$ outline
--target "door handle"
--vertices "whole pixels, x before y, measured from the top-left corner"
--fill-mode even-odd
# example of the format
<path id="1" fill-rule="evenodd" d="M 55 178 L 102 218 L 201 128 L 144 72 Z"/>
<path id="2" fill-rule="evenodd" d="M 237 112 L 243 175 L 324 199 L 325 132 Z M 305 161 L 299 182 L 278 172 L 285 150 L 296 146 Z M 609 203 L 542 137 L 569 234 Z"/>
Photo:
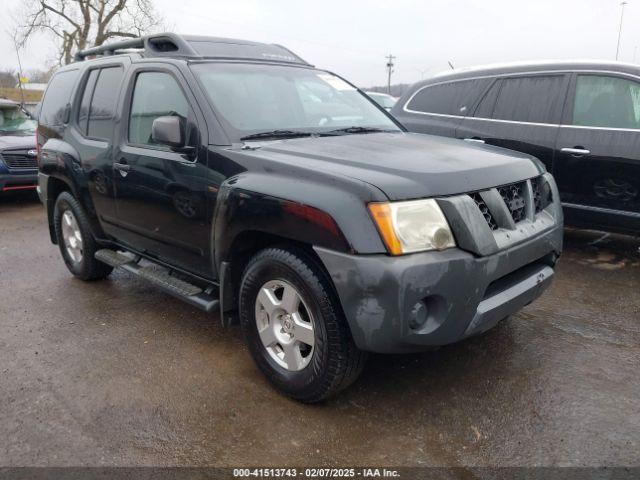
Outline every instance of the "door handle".
<path id="1" fill-rule="evenodd" d="M 130 169 L 130 165 L 121 163 L 115 163 L 113 166 L 113 168 L 120 171 L 124 171 L 128 172 Z"/>
<path id="2" fill-rule="evenodd" d="M 131 166 L 127 164 L 127 163 L 123 161 L 124 162 L 118 162 L 113 164 L 113 168 L 118 171 L 122 177 L 126 177 L 131 168 Z"/>
<path id="3" fill-rule="evenodd" d="M 479 138 L 464 138 L 464 141 L 471 142 L 479 143 L 481 144 L 485 144 L 485 141 Z"/>
<path id="4" fill-rule="evenodd" d="M 570 154 L 574 156 L 583 156 L 588 155 L 590 154 L 590 150 L 579 147 L 568 148 L 567 146 L 567 148 L 563 148 L 562 147 L 561 152 Z"/>

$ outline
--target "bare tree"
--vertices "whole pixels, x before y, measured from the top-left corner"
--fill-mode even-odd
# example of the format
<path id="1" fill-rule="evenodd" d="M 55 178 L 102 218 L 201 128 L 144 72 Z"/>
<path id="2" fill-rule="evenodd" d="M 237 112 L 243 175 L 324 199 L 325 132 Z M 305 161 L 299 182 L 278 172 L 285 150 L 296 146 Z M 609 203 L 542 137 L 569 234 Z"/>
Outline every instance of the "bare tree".
<path id="1" fill-rule="evenodd" d="M 15 87 L 18 81 L 18 76 L 16 72 L 12 70 L 8 69 L 0 70 L 0 88 L 11 88 Z"/>
<path id="2" fill-rule="evenodd" d="M 43 32 L 55 36 L 58 41 L 58 61 L 63 65 L 71 62 L 75 51 L 101 45 L 110 39 L 121 37 L 136 37 L 157 28 L 163 21 L 153 7 L 152 0 L 25 0 L 22 9 L 17 14 L 15 36 L 18 46 L 22 48 L 33 34 Z"/>
<path id="3" fill-rule="evenodd" d="M 29 83 L 48 83 L 54 71 L 53 67 L 52 69 L 43 70 L 41 69 L 30 69 L 25 71 L 23 75 L 27 78 Z M 28 84 L 24 87 L 28 89 Z"/>

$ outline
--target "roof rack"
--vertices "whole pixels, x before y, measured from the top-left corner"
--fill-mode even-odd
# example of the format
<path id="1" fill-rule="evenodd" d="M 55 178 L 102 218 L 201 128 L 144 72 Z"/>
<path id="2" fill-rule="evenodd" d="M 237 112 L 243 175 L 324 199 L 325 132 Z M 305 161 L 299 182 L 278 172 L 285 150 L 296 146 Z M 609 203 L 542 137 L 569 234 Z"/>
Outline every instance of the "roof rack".
<path id="1" fill-rule="evenodd" d="M 251 41 L 203 36 L 189 36 L 172 33 L 162 33 L 118 41 L 80 51 L 75 54 L 74 61 L 82 61 L 91 56 L 108 56 L 121 53 L 125 50 L 140 50 L 145 57 L 172 57 L 196 59 L 208 59 L 212 58 L 244 60 L 254 60 L 281 63 L 290 63 L 311 66 L 308 62 L 281 45 L 260 43 Z"/>

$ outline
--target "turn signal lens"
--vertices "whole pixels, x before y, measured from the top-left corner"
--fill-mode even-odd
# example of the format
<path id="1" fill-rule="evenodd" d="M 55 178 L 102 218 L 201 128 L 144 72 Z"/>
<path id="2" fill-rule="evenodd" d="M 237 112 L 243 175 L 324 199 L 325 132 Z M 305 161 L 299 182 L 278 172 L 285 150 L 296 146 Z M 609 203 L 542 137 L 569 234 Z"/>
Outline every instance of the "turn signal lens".
<path id="1" fill-rule="evenodd" d="M 370 203 L 368 207 L 380 234 L 389 252 L 393 255 L 400 255 L 403 253 L 400 241 L 394 232 L 391 208 L 389 203 Z"/>

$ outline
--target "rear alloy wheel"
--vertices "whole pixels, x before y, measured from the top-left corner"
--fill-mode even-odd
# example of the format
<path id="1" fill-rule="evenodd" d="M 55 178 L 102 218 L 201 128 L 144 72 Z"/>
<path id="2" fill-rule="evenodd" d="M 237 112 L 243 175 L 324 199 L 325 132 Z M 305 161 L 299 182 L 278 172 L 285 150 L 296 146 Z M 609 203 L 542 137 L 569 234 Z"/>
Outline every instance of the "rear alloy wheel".
<path id="1" fill-rule="evenodd" d="M 330 278 L 311 254 L 301 249 L 289 248 L 268 248 L 257 253 L 248 263 L 241 282 L 239 307 L 241 324 L 251 355 L 260 369 L 274 386 L 284 393 L 302 402 L 311 403 L 322 401 L 352 384 L 363 368 L 366 354 L 358 349 L 354 343 L 340 304 L 332 286 Z"/>
<path id="2" fill-rule="evenodd" d="M 83 240 L 81 232 L 72 210 L 66 210 L 62 216 L 61 226 L 63 242 L 69 256 L 72 261 L 76 264 L 80 263 L 83 258 Z"/>
<path id="3" fill-rule="evenodd" d="M 93 236 L 89 221 L 82 207 L 72 194 L 68 192 L 63 192 L 58 197 L 55 204 L 53 218 L 57 241 L 63 258 L 68 269 L 77 277 L 83 280 L 91 280 L 104 278 L 110 274 L 113 268 L 95 259 L 94 254 L 100 247 Z"/>

